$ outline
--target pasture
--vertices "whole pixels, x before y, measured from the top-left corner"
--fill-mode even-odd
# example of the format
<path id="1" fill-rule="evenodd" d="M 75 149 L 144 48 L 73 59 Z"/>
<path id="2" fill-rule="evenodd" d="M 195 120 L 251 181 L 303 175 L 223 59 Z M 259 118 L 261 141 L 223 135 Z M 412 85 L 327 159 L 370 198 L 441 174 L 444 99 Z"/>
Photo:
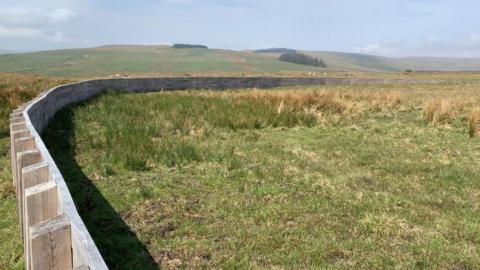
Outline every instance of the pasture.
<path id="1" fill-rule="evenodd" d="M 201 91 L 166 92 L 143 94 L 109 94 L 65 110 L 56 116 L 43 136 L 66 180 L 87 226 L 107 262 L 112 268 L 131 269 L 223 268 L 292 269 L 319 268 L 343 269 L 400 268 L 445 269 L 474 269 L 480 267 L 478 247 L 480 229 L 478 215 L 480 190 L 479 177 L 480 140 L 472 136 L 478 122 L 474 121 L 480 98 L 477 82 L 404 85 L 290 87 L 272 90 L 249 89 L 223 92 Z"/>

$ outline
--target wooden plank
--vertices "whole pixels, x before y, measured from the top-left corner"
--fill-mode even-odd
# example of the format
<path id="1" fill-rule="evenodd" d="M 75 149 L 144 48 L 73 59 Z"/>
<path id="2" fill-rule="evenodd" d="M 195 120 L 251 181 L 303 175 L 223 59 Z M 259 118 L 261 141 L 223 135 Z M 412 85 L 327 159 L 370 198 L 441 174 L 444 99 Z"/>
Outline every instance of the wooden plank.
<path id="1" fill-rule="evenodd" d="M 21 117 L 12 118 L 10 119 L 10 123 L 13 124 L 24 122 L 25 122 L 25 120 L 23 116 L 19 116 Z"/>
<path id="2" fill-rule="evenodd" d="M 44 161 L 22 168 L 22 178 L 24 189 L 40 184 L 44 183 L 50 180 L 49 167 L 48 162 Z"/>
<path id="3" fill-rule="evenodd" d="M 71 229 L 70 223 L 66 215 L 62 215 L 50 220 L 42 222 L 29 228 L 29 255 L 31 270 L 68 270 L 72 269 Z"/>
<path id="4" fill-rule="evenodd" d="M 11 154 L 11 172 L 12 176 L 13 186 L 16 186 L 16 178 L 15 174 L 16 162 L 15 145 L 15 140 L 19 138 L 26 137 L 30 137 L 31 135 L 29 130 L 27 129 L 21 129 L 23 130 L 19 130 L 11 132 L 11 139 L 10 137 L 11 143 L 11 150 L 10 148 Z"/>
<path id="5" fill-rule="evenodd" d="M 42 158 L 40 152 L 37 150 L 30 150 L 17 153 L 17 161 L 16 163 L 17 167 L 16 172 L 17 170 L 17 206 L 18 212 L 19 228 L 23 238 L 25 237 L 24 233 L 23 218 L 23 195 L 24 191 L 22 184 L 22 171 L 25 167 L 41 162 Z"/>
<path id="6" fill-rule="evenodd" d="M 16 138 L 14 141 L 13 145 L 13 149 L 14 157 L 16 157 L 18 153 L 25 151 L 32 150 L 36 149 L 35 148 L 35 141 L 34 137 L 29 136 L 31 137 L 24 137 Z M 18 191 L 19 184 L 18 182 L 20 178 L 21 170 L 15 170 L 13 173 L 15 174 L 14 178 L 16 179 L 15 184 L 15 185 L 17 189 L 17 197 L 18 195 L 19 189 Z M 16 161 L 14 162 L 15 168 L 17 168 L 17 166 Z M 31 165 L 30 163 L 26 166 Z"/>
<path id="7" fill-rule="evenodd" d="M 25 189 L 24 218 L 24 228 L 26 237 L 24 239 L 24 250 L 26 265 L 26 270 L 31 269 L 31 265 L 29 253 L 28 228 L 44 221 L 55 218 L 58 214 L 59 210 L 58 199 L 58 192 L 56 184 L 52 181 L 48 181 Z"/>
<path id="8" fill-rule="evenodd" d="M 25 108 L 21 106 L 18 106 L 20 107 L 12 111 L 14 112 L 12 112 L 13 114 L 18 113 L 23 113 L 23 112 Z"/>
<path id="9" fill-rule="evenodd" d="M 35 138 L 32 136 L 27 136 L 29 137 L 24 137 L 16 138 L 14 144 L 15 148 L 13 149 L 18 153 L 22 151 L 31 150 L 35 148 Z"/>
<path id="10" fill-rule="evenodd" d="M 19 195 L 20 191 L 21 183 L 19 183 L 20 179 L 21 169 L 19 171 L 17 164 L 17 154 L 24 151 L 34 150 L 35 148 L 35 141 L 33 137 L 23 137 L 17 138 L 15 137 L 13 145 L 13 154 L 12 158 L 13 168 L 12 172 L 14 180 L 14 185 L 16 188 L 17 199 L 20 198 Z M 27 166 L 32 164 L 28 164 L 25 166 Z M 13 136 L 12 139 L 14 138 Z"/>
<path id="11" fill-rule="evenodd" d="M 46 220 L 54 218 L 58 215 L 58 196 L 57 187 L 54 181 L 49 181 L 29 188 L 25 189 L 26 208 L 26 217 L 27 223 L 26 223 L 29 227 Z"/>
<path id="12" fill-rule="evenodd" d="M 24 227 L 24 235 L 28 235 L 28 226 L 34 225 L 28 218 L 31 214 L 32 211 L 37 211 L 36 207 L 44 208 L 41 204 L 37 204 L 29 207 L 28 202 L 29 204 L 28 192 L 33 192 L 32 188 L 41 188 L 41 184 L 45 183 L 51 180 L 49 173 L 48 163 L 45 161 L 42 162 L 28 166 L 22 169 L 22 184 L 24 191 L 23 198 L 23 224 L 27 224 Z M 28 248 L 28 242 L 26 236 L 24 239 L 24 244 L 25 252 L 24 250 L 26 264 L 28 270 L 28 262 L 27 258 Z M 40 220 L 41 222 L 47 218 Z M 52 216 L 51 218 L 56 217 Z"/>
<path id="13" fill-rule="evenodd" d="M 12 171 L 12 175 L 15 181 L 16 178 L 15 171 L 16 165 L 15 167 L 16 159 L 16 155 L 14 146 L 15 144 L 15 139 L 20 138 L 17 136 L 13 136 L 16 132 L 22 130 L 27 130 L 25 122 L 22 123 L 10 124 L 10 136 L 11 152 L 12 162 L 11 160 L 13 170 Z M 16 185 L 14 180 L 14 186 L 16 186 Z"/>
<path id="14" fill-rule="evenodd" d="M 24 129 L 27 129 L 26 124 L 25 122 L 21 122 L 19 123 L 11 123 L 10 126 L 10 130 L 11 132 Z"/>
<path id="15" fill-rule="evenodd" d="M 23 113 L 21 112 L 19 113 L 11 113 L 9 119 L 11 120 L 15 118 L 22 117 L 23 117 Z"/>
<path id="16" fill-rule="evenodd" d="M 36 185 L 44 183 L 51 180 L 48 164 L 46 161 L 44 161 L 26 167 L 22 169 L 22 184 L 24 191 L 23 197 L 24 199 L 23 203 L 24 207 L 25 212 L 25 204 L 26 199 L 25 195 L 26 189 L 27 189 Z M 24 224 L 25 222 L 25 214 L 24 216 Z"/>
<path id="17" fill-rule="evenodd" d="M 23 137 L 30 137 L 30 131 L 27 129 L 20 129 L 22 130 L 18 130 L 11 132 L 11 136 L 15 139 L 17 139 Z"/>

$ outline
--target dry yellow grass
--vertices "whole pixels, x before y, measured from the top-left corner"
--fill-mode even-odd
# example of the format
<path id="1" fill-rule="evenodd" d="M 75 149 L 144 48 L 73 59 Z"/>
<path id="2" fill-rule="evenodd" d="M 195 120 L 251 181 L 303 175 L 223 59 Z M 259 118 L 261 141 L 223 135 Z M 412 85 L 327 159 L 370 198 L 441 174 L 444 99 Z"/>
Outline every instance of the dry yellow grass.
<path id="1" fill-rule="evenodd" d="M 300 92 L 288 91 L 249 91 L 239 95 L 239 97 L 260 100 L 266 103 L 273 104 L 279 104 L 279 108 L 283 109 L 288 108 L 292 108 L 295 110 L 300 110 L 312 112 L 322 112 L 341 113 L 347 110 L 349 106 L 347 100 L 340 96 L 338 92 L 328 91 L 304 91 Z"/>
<path id="2" fill-rule="evenodd" d="M 468 119 L 469 133 L 471 137 L 475 137 L 479 135 L 480 133 L 480 108 L 476 108 L 470 112 Z"/>
<path id="3" fill-rule="evenodd" d="M 0 132 L 7 132 L 8 126 L 8 116 L 11 111 L 23 103 L 37 96 L 40 92 L 44 91 L 53 86 L 63 84 L 71 80 L 65 79 L 60 79 L 28 75 L 24 75 L 5 73 L 0 73 Z"/>
<path id="4" fill-rule="evenodd" d="M 334 115 L 336 119 L 349 120 L 359 119 L 363 115 L 370 113 L 392 114 L 396 111 L 419 110 L 427 124 L 439 125 L 444 124 L 450 124 L 457 119 L 467 120 L 469 111 L 480 103 L 480 97 L 476 92 L 477 84 L 470 84 L 456 85 L 452 84 L 436 85 L 423 84 L 425 85 L 393 85 L 363 86 L 359 85 L 353 86 L 330 86 L 288 87 L 271 90 L 250 89 L 250 90 L 220 92 L 214 91 L 190 92 L 186 93 L 201 96 L 220 97 L 226 99 L 248 99 L 275 107 L 279 114 L 286 111 L 305 112 L 315 114 L 324 121 L 324 115 Z"/>
<path id="5" fill-rule="evenodd" d="M 424 118 L 427 123 L 437 124 L 446 123 L 450 123 L 462 112 L 464 104 L 459 101 L 451 99 L 434 99 L 426 102 L 423 113 Z"/>
<path id="6" fill-rule="evenodd" d="M 301 90 L 289 88 L 267 91 L 256 89 L 249 90 L 220 92 L 214 91 L 207 91 L 187 93 L 199 96 L 220 97 L 227 99 L 249 99 L 269 105 L 275 105 L 279 114 L 285 111 L 300 111 L 319 114 L 325 113 L 339 115 L 346 117 L 354 117 L 357 113 L 374 108 L 392 108 L 405 105 L 409 102 L 405 95 L 398 91 L 367 91 L 343 90 L 322 89 L 322 87 L 313 87 L 307 88 L 303 87 Z"/>

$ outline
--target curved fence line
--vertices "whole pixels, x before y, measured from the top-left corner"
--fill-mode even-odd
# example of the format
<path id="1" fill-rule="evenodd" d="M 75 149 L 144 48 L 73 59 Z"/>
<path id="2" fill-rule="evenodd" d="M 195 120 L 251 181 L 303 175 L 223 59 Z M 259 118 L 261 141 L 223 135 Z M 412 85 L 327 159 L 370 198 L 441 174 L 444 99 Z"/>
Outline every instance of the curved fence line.
<path id="1" fill-rule="evenodd" d="M 10 116 L 10 126 L 13 182 L 17 192 L 18 212 L 20 228 L 24 242 L 26 269 L 32 270 L 43 269 L 84 269 L 99 270 L 108 269 L 100 253 L 78 213 L 65 181 L 44 143 L 40 135 L 50 120 L 58 111 L 66 106 L 86 100 L 110 90 L 133 93 L 191 89 L 208 89 L 217 90 L 247 88 L 269 88 L 298 85 L 333 85 L 411 83 L 413 81 L 321 78 L 276 78 L 254 77 L 192 77 L 188 78 L 147 78 L 91 80 L 59 86 L 51 89 L 14 111 Z M 419 83 L 431 83 L 434 81 L 415 81 Z"/>

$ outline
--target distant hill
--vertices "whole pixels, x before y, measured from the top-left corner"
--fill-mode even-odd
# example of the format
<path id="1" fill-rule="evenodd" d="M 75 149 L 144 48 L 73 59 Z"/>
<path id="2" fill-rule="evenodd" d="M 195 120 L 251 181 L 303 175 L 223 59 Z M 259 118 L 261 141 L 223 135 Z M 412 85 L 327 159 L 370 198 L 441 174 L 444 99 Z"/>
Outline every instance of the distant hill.
<path id="1" fill-rule="evenodd" d="M 243 73 L 254 72 L 289 72 L 293 71 L 322 72 L 330 70 L 385 71 L 389 72 L 402 71 L 409 69 L 421 71 L 425 70 L 452 71 L 480 71 L 480 59 L 438 58 L 391 58 L 360 54 L 320 51 L 296 51 L 302 54 L 308 55 L 321 60 L 327 65 L 327 69 L 284 62 L 277 60 L 282 53 L 255 53 L 251 51 L 238 51 L 215 49 L 202 50 L 194 48 L 174 49 L 170 46 L 111 45 L 93 48 L 57 50 L 26 53 L 4 54 L 0 55 L 0 72 L 12 72 L 56 76 L 76 76 L 80 77 L 95 76 L 107 76 L 115 74 L 167 73 L 172 75 L 199 72 L 239 72 Z"/>
<path id="2" fill-rule="evenodd" d="M 362 54 L 320 51 L 302 51 L 302 53 L 316 57 L 323 60 L 331 69 L 344 70 L 377 71 L 386 71 L 388 72 L 410 70 L 423 71 L 480 71 L 480 58 L 448 58 L 426 57 L 392 58 Z"/>
<path id="3" fill-rule="evenodd" d="M 398 66 L 393 66 L 386 60 L 390 59 L 384 57 L 360 54 L 352 53 L 331 52 L 323 51 L 302 51 L 300 52 L 323 60 L 327 64 L 330 69 L 341 70 L 349 70 L 372 71 L 384 71 L 388 72 L 401 71 L 404 69 Z"/>
<path id="4" fill-rule="evenodd" d="M 0 54 L 9 54 L 14 53 L 14 51 L 8 50 L 4 50 L 0 49 Z"/>
<path id="5" fill-rule="evenodd" d="M 214 49 L 203 50 L 187 48 L 183 49 L 174 49 L 170 46 L 147 46 L 125 45 L 112 45 L 86 49 L 73 49 L 46 51 L 8 55 L 0 55 L 0 72 L 11 72 L 35 74 L 51 76 L 76 76 L 80 77 L 91 76 L 108 76 L 113 74 L 158 73 L 182 74 L 205 71 L 210 72 L 267 72 L 290 71 L 315 71 L 317 68 L 283 62 L 264 55 L 237 51 Z"/>

